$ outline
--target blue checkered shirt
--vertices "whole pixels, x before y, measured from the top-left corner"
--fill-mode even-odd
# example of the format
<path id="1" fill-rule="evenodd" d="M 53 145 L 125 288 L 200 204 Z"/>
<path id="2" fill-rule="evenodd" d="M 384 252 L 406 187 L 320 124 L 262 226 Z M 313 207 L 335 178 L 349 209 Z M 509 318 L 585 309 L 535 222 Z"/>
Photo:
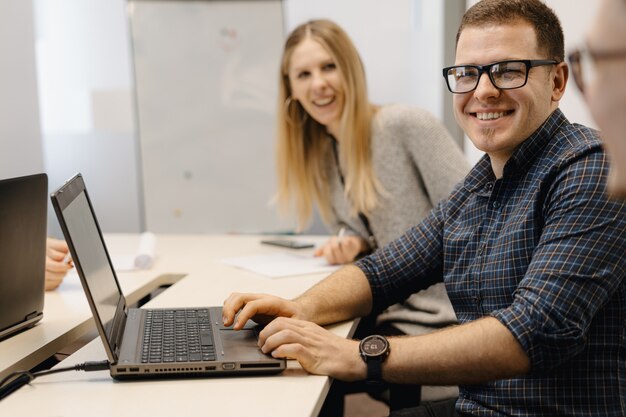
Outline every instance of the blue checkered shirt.
<path id="1" fill-rule="evenodd" d="M 596 132 L 583 126 L 570 124 L 560 110 L 556 110 L 541 127 L 516 150 L 505 166 L 502 179 L 495 179 L 488 156 L 483 157 L 446 200 L 442 201 L 423 222 L 389 245 L 357 263 L 367 276 L 372 289 L 375 311 L 379 311 L 442 279 L 460 322 L 465 323 L 487 316 L 495 317 L 510 330 L 530 358 L 532 370 L 527 375 L 480 384 L 461 386 L 456 410 L 462 415 L 495 416 L 626 416 L 626 205 L 606 198 L 607 160 Z"/>

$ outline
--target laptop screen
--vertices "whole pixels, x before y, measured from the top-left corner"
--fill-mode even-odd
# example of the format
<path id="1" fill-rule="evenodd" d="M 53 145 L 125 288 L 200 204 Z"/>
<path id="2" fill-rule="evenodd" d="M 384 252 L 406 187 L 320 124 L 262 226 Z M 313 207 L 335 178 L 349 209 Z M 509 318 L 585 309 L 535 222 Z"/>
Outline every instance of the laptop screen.
<path id="1" fill-rule="evenodd" d="M 71 242 L 71 246 L 75 252 L 74 259 L 82 272 L 82 276 L 86 283 L 98 317 L 104 328 L 108 341 L 111 341 L 111 328 L 116 310 L 122 296 L 119 289 L 113 270 L 111 266 L 94 216 L 84 190 L 81 190 L 76 196 L 62 211 L 63 219 L 69 235 L 65 237 Z"/>
<path id="2" fill-rule="evenodd" d="M 46 224 L 47 206 L 46 197 L 48 184 L 46 173 L 0 180 L 0 339 L 7 337 L 24 328 L 31 326 L 43 316 L 46 245 Z"/>

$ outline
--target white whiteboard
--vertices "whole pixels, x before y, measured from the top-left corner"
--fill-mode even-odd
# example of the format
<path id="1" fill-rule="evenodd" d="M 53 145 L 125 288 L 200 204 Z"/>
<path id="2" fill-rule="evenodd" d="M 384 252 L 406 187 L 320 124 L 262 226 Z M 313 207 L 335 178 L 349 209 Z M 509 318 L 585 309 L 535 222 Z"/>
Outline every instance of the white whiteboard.
<path id="1" fill-rule="evenodd" d="M 204 233 L 263 232 L 289 229 L 289 225 L 279 218 L 276 208 L 268 204 L 275 191 L 274 160 L 275 112 L 277 99 L 279 62 L 284 38 L 281 0 L 219 1 L 136 1 L 129 2 L 129 10 L 134 60 L 146 225 L 148 231 L 163 233 Z"/>

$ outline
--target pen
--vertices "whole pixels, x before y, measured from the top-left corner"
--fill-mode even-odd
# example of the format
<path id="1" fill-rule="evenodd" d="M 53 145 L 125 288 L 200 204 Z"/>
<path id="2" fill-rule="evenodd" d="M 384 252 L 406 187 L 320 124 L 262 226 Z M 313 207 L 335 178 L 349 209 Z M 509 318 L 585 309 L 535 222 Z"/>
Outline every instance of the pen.
<path id="1" fill-rule="evenodd" d="M 338 243 L 339 246 L 341 246 L 343 235 L 344 237 L 345 231 L 345 226 L 342 226 L 339 231 L 337 235 Z"/>
<path id="2" fill-rule="evenodd" d="M 62 263 L 70 264 L 72 258 L 71 257 L 71 253 L 69 252 L 67 252 L 62 261 Z"/>

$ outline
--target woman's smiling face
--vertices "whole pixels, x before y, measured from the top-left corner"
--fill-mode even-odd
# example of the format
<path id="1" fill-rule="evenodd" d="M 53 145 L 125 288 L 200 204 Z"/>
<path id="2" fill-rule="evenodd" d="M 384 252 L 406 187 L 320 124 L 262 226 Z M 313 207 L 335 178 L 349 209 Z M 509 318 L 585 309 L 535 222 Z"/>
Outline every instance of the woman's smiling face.
<path id="1" fill-rule="evenodd" d="M 319 123 L 327 127 L 328 131 L 336 136 L 339 130 L 339 126 L 344 103 L 344 88 L 339 69 L 328 51 L 318 42 L 310 38 L 306 38 L 293 50 L 288 69 L 288 75 L 291 88 L 292 99 L 297 100 L 311 117 Z"/>

